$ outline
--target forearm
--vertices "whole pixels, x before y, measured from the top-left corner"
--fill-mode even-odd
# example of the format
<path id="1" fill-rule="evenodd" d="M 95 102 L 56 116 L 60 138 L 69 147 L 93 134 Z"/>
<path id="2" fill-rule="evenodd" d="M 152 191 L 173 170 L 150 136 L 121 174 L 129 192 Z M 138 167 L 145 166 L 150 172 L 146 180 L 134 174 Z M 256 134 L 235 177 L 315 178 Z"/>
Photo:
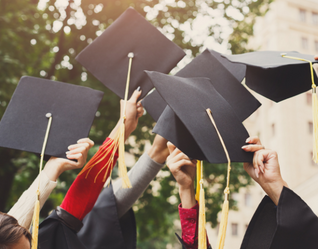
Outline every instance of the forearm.
<path id="1" fill-rule="evenodd" d="M 158 163 L 151 159 L 147 153 L 144 153 L 128 173 L 128 175 L 132 185 L 132 189 L 125 189 L 121 188 L 122 184 L 122 180 L 118 179 L 113 182 L 113 188 L 117 206 L 117 210 L 119 218 L 125 214 L 132 206 L 136 201 L 143 193 L 150 183 L 161 169 L 164 164 Z"/>
<path id="2" fill-rule="evenodd" d="M 179 186 L 179 193 L 181 201 L 182 207 L 186 209 L 192 208 L 192 207 L 196 205 L 195 195 L 194 188 L 195 187 L 189 187 L 189 188 L 181 186 Z"/>
<path id="3" fill-rule="evenodd" d="M 105 140 L 104 145 L 100 147 L 95 156 L 97 156 L 99 161 L 90 169 L 77 176 L 75 180 L 68 191 L 61 205 L 61 209 L 62 208 L 80 220 L 82 220 L 86 215 L 93 207 L 104 185 L 105 181 L 110 175 L 115 164 L 117 160 L 117 155 L 116 153 L 113 162 L 109 162 L 112 152 L 110 148 L 111 143 L 109 138 Z M 99 159 L 104 158 L 101 160 Z"/>
<path id="4" fill-rule="evenodd" d="M 36 196 L 36 192 L 38 185 L 39 175 L 33 182 L 29 188 L 23 193 L 19 199 L 15 204 L 10 210 L 7 214 L 11 215 L 17 219 L 19 224 L 27 229 L 29 229 L 33 215 Z M 40 209 L 44 205 L 50 194 L 56 186 L 56 181 L 51 181 L 47 175 L 46 172 L 42 172 L 40 176 L 41 176 L 40 192 Z"/>

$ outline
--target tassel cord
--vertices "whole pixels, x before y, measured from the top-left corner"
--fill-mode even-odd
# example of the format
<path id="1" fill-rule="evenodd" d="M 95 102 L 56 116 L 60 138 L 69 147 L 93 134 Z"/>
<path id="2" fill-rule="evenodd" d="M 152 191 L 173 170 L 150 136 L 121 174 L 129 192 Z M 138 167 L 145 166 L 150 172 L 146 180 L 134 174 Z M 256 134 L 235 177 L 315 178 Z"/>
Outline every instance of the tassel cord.
<path id="1" fill-rule="evenodd" d="M 42 146 L 40 162 L 39 169 L 39 173 L 38 188 L 36 194 L 36 199 L 33 216 L 32 221 L 32 249 L 37 249 L 38 243 L 38 235 L 39 223 L 40 203 L 40 193 L 41 179 L 41 175 L 43 164 L 43 159 L 47 143 L 48 137 L 52 122 L 52 115 L 47 113 L 47 117 L 49 117 L 48 123 L 45 135 L 44 141 Z"/>
<path id="2" fill-rule="evenodd" d="M 217 245 L 217 249 L 223 249 L 224 247 L 225 240 L 227 227 L 228 220 L 229 206 L 229 192 L 230 194 L 229 185 L 230 175 L 231 165 L 231 161 L 226 147 L 223 139 L 216 125 L 214 118 L 213 118 L 211 110 L 208 108 L 206 111 L 216 131 L 223 148 L 228 162 L 227 169 L 227 178 L 226 187 L 224 191 L 225 196 L 223 205 L 222 210 L 221 220 L 219 230 L 218 240 Z"/>

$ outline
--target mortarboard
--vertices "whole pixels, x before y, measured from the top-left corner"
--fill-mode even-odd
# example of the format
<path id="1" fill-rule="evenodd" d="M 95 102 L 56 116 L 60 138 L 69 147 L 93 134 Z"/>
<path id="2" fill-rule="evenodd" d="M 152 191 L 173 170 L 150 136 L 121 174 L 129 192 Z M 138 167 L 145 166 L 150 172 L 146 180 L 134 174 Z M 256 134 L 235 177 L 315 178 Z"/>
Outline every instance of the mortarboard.
<path id="1" fill-rule="evenodd" d="M 246 74 L 246 85 L 253 90 L 265 97 L 277 102 L 281 101 L 312 89 L 312 103 L 314 139 L 313 154 L 313 158 L 314 162 L 318 163 L 318 99 L 316 93 L 316 85 L 318 81 L 317 75 L 313 71 L 312 63 L 318 63 L 312 55 L 301 54 L 297 52 L 267 51 L 258 51 L 260 52 L 255 52 L 238 55 L 222 55 L 230 60 L 230 61 L 247 65 Z"/>
<path id="2" fill-rule="evenodd" d="M 129 57 L 127 57 L 129 53 L 133 53 L 130 77 L 128 99 L 135 89 L 140 85 L 142 92 L 141 99 L 154 87 L 144 72 L 144 70 L 156 71 L 168 74 L 185 55 L 183 50 L 167 38 L 155 27 L 151 24 L 142 16 L 137 11 L 130 7 L 120 16 L 98 37 L 82 51 L 75 59 L 81 64 L 106 86 L 124 100 Z"/>
<path id="3" fill-rule="evenodd" d="M 78 139 L 88 136 L 92 124 L 98 107 L 104 93 L 85 87 L 79 86 L 38 78 L 25 76 L 21 78 L 19 83 L 0 122 L 0 146 L 15 149 L 41 154 L 40 166 L 39 166 L 41 174 L 44 155 L 60 157 L 66 157 L 66 152 L 69 145 L 76 143 Z M 40 177 L 36 196 L 33 220 L 32 249 L 37 247 L 39 217 L 40 205 L 39 199 L 40 193 Z"/>
<path id="4" fill-rule="evenodd" d="M 312 81 L 308 62 L 289 58 L 287 57 L 292 57 L 304 59 L 312 62 L 313 63 L 318 63 L 318 61 L 315 61 L 313 55 L 307 55 L 296 52 L 272 51 L 260 51 L 235 55 L 222 55 L 231 62 L 243 64 L 247 66 L 246 71 L 246 85 L 251 89 L 265 97 L 277 102 L 281 101 L 307 91 L 311 89 L 312 85 Z M 317 82 L 317 76 L 315 76 L 315 82 Z"/>
<path id="5" fill-rule="evenodd" d="M 190 158 L 206 160 L 212 163 L 225 163 L 227 160 L 217 134 L 205 109 L 210 108 L 219 130 L 222 135 L 231 157 L 231 161 L 236 162 L 251 162 L 253 155 L 244 151 L 240 148 L 245 144 L 246 139 L 249 135 L 243 125 L 241 120 L 239 120 L 232 108 L 228 103 L 216 90 L 208 78 L 199 77 L 197 78 L 186 78 L 175 76 L 171 76 L 155 72 L 146 72 L 160 94 L 169 105 L 164 111 L 165 115 L 161 115 L 153 131 L 166 138 L 167 133 L 176 139 L 176 141 L 170 141 L 181 150 L 178 140 L 180 138 L 184 142 L 186 137 L 193 136 L 191 141 L 195 141 L 199 148 L 193 150 L 202 152 L 197 154 L 192 153 Z M 181 130 L 189 133 L 176 133 L 180 136 L 176 137 L 173 133 L 180 128 L 175 125 L 185 125 Z M 171 111 L 180 119 L 175 119 L 170 123 Z M 164 135 L 161 131 L 165 131 Z M 167 116 L 170 116 L 168 120 Z"/>
<path id="6" fill-rule="evenodd" d="M 186 66 L 176 74 L 176 76 L 185 77 L 208 77 L 215 88 L 226 100 L 231 106 L 241 121 L 243 121 L 255 111 L 261 104 L 241 83 L 245 75 L 246 66 L 230 62 L 224 58 L 218 53 L 212 50 L 205 49 L 205 51 L 194 59 Z M 143 105 L 149 114 L 150 114 L 156 122 L 163 111 L 166 104 L 157 91 L 154 91 L 146 97 L 142 102 Z"/>
<path id="7" fill-rule="evenodd" d="M 153 131 L 169 140 L 160 130 L 165 130 L 169 134 L 176 137 L 176 141 L 170 141 L 181 150 L 180 146 L 185 146 L 180 143 L 187 143 L 185 138 L 192 137 L 189 142 L 196 141 L 190 146 L 198 146 L 202 152 L 206 160 L 212 163 L 228 163 L 227 183 L 224 191 L 225 195 L 225 199 L 222 209 L 222 216 L 220 224 L 220 229 L 217 249 L 223 248 L 225 239 L 229 206 L 228 198 L 229 194 L 229 187 L 230 167 L 231 161 L 235 162 L 252 162 L 253 157 L 252 153 L 243 152 L 241 148 L 245 143 L 247 137 L 249 136 L 241 121 L 236 115 L 233 109 L 228 103 L 216 90 L 211 83 L 209 78 L 198 77 L 196 78 L 186 78 L 166 75 L 156 72 L 147 72 L 157 90 L 163 98 L 169 105 L 159 119 Z M 203 165 L 199 162 L 200 168 L 197 173 L 200 189 L 197 195 L 200 206 L 199 217 L 199 248 L 206 248 L 205 215 L 205 203 L 203 183 Z M 171 126 L 169 120 L 165 118 L 164 114 L 168 112 L 168 108 L 179 118 L 181 122 L 175 119 Z M 181 131 L 185 131 L 185 134 L 180 134 L 178 124 L 184 124 L 186 129 L 182 128 Z M 197 160 L 199 155 L 191 155 Z"/>
<path id="8" fill-rule="evenodd" d="M 44 155 L 66 158 L 66 152 L 69 145 L 77 142 L 80 138 L 87 137 L 88 135 L 100 102 L 103 96 L 103 92 L 80 86 L 39 78 L 25 76 L 21 78 L 16 89 L 0 122 L 0 146 L 34 153 L 41 154 L 42 147 L 48 123 L 47 113 L 52 114 L 52 122 Z"/>
<path id="9" fill-rule="evenodd" d="M 144 72 L 144 70 L 157 71 L 167 73 L 183 58 L 185 54 L 183 50 L 167 38 L 156 28 L 152 25 L 142 16 L 132 8 L 129 8 L 118 18 L 98 37 L 79 54 L 75 59 L 81 64 L 106 86 L 124 100 L 124 104 L 123 113 L 121 113 L 121 125 L 115 137 L 114 146 L 118 146 L 119 155 L 118 162 L 119 170 L 123 180 L 123 188 L 130 188 L 131 186 L 127 173 L 124 156 L 124 141 L 125 119 L 126 103 L 136 88 L 140 87 L 142 91 L 141 99 L 153 88 L 152 83 Z M 113 153 L 117 150 L 116 148 Z"/>

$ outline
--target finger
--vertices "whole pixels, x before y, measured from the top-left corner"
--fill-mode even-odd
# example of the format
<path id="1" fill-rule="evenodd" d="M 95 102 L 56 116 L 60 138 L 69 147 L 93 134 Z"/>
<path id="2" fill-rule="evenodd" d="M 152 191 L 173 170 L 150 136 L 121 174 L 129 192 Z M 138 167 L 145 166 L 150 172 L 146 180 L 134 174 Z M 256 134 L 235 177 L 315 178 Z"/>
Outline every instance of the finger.
<path id="1" fill-rule="evenodd" d="M 69 151 L 70 151 L 81 148 L 88 151 L 89 147 L 90 149 L 90 144 L 88 143 L 82 143 L 78 144 L 72 145 L 68 147 Z"/>
<path id="2" fill-rule="evenodd" d="M 143 107 L 142 104 L 142 100 L 139 100 L 137 103 L 137 107 Z"/>
<path id="3" fill-rule="evenodd" d="M 93 147 L 94 145 L 94 141 L 90 140 L 92 139 L 87 138 L 84 138 L 80 139 L 76 142 L 79 144 L 84 143 L 88 143 L 89 144 L 89 148 Z"/>
<path id="4" fill-rule="evenodd" d="M 176 148 L 177 147 L 170 142 L 168 142 L 167 145 L 170 155 Z"/>
<path id="5" fill-rule="evenodd" d="M 142 106 L 141 107 L 137 107 L 137 118 L 139 118 L 144 114 L 144 110 Z"/>
<path id="6" fill-rule="evenodd" d="M 267 152 L 265 151 L 261 151 L 261 152 L 257 154 L 257 164 L 262 172 L 263 173 L 265 173 L 265 169 L 264 162 L 266 158 L 265 153 L 267 154 Z"/>
<path id="7" fill-rule="evenodd" d="M 87 147 L 83 146 L 81 147 L 79 147 L 66 152 L 67 155 L 82 153 L 85 153 L 86 155 L 87 151 Z M 87 145 L 88 147 L 88 144 Z"/>
<path id="8" fill-rule="evenodd" d="M 260 141 L 259 137 L 255 136 L 252 136 L 246 139 L 246 143 L 253 144 L 262 145 Z"/>
<path id="9" fill-rule="evenodd" d="M 317 53 L 314 57 L 315 60 L 318 60 L 318 55 Z"/>
<path id="10" fill-rule="evenodd" d="M 84 163 L 83 155 L 82 153 L 79 153 L 75 154 L 67 155 L 67 157 L 68 159 L 77 160 L 77 162 L 70 161 L 69 163 L 74 167 L 82 167 Z"/>
<path id="11" fill-rule="evenodd" d="M 197 166 L 190 161 L 190 160 L 183 159 L 181 160 L 180 160 L 174 163 L 168 164 L 167 165 L 170 170 L 172 173 L 176 173 L 180 171 L 183 166 L 188 166 L 195 167 Z"/>
<path id="12" fill-rule="evenodd" d="M 173 156 L 171 155 L 170 159 L 170 163 L 174 163 L 181 160 L 187 160 L 192 162 L 193 164 L 192 160 L 190 160 L 188 156 L 181 152 Z"/>
<path id="13" fill-rule="evenodd" d="M 137 101 L 141 95 L 142 91 L 143 90 L 136 91 L 138 90 L 135 90 L 129 100 L 129 102 L 137 103 Z"/>
<path id="14" fill-rule="evenodd" d="M 255 144 L 250 144 L 252 145 L 246 145 L 242 146 L 242 149 L 247 152 L 255 152 L 259 150 L 264 149 L 264 146 Z"/>

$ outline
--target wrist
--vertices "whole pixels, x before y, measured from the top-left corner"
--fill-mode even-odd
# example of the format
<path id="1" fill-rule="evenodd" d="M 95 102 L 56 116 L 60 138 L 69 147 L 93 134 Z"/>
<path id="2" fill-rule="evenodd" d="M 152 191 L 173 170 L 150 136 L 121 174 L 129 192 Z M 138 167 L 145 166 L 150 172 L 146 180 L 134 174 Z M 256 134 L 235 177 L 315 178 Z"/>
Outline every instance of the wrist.
<path id="1" fill-rule="evenodd" d="M 149 150 L 148 153 L 149 157 L 154 161 L 158 163 L 163 164 L 166 160 L 166 159 L 169 155 L 169 151 L 167 147 L 158 146 L 155 144 L 153 144 Z"/>
<path id="2" fill-rule="evenodd" d="M 273 182 L 269 183 L 263 185 L 265 186 L 262 186 L 263 189 L 266 193 L 271 199 L 275 204 L 277 207 L 280 197 L 281 193 L 283 189 L 283 187 L 288 187 L 287 183 L 282 179 L 281 179 L 278 181 Z"/>
<path id="3" fill-rule="evenodd" d="M 46 174 L 48 178 L 52 181 L 57 181 L 58 177 L 64 172 L 62 165 L 57 164 L 57 165 L 53 163 L 55 159 L 51 158 L 47 163 L 44 168 L 43 170 Z"/>
<path id="4" fill-rule="evenodd" d="M 183 208 L 189 209 L 196 205 L 195 194 L 193 186 L 189 187 L 185 186 L 179 186 L 179 193 L 181 201 L 182 207 Z"/>

